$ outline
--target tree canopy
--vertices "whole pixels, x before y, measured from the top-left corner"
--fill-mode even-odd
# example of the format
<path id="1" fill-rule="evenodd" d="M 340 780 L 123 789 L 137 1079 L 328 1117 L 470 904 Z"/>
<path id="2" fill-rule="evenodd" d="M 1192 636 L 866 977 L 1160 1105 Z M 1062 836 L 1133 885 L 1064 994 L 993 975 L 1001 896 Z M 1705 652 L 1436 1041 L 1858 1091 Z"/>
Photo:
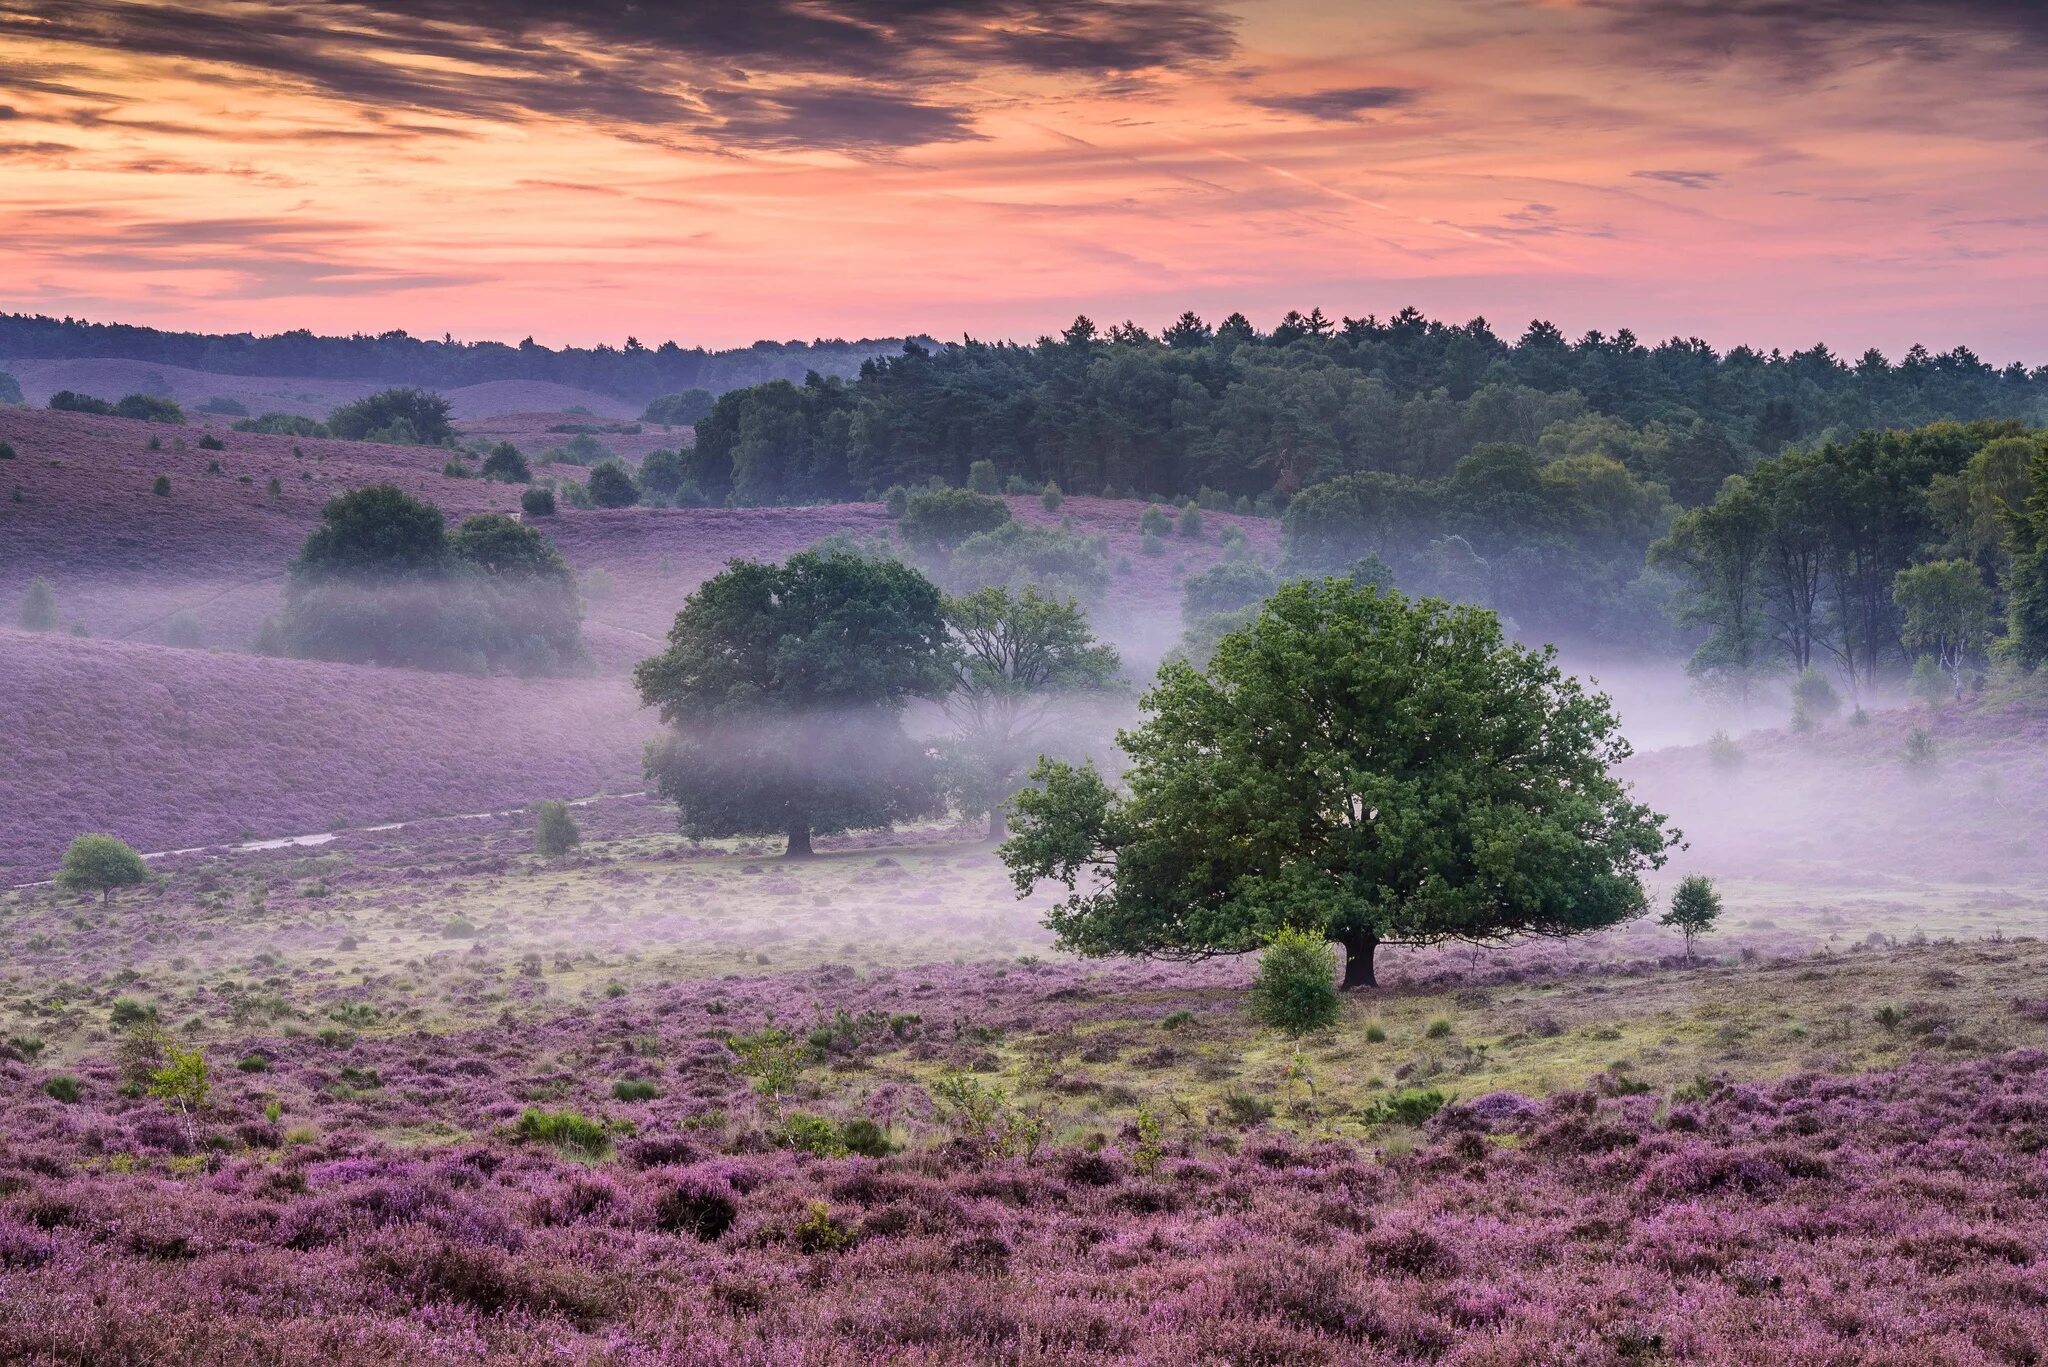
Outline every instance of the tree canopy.
<path id="1" fill-rule="evenodd" d="M 1320 933 L 1347 949 L 1346 986 L 1371 984 L 1376 946 L 1573 934 L 1618 924 L 1646 909 L 1640 873 L 1660 865 L 1676 837 L 1660 815 L 1633 801 L 1611 770 L 1630 753 L 1607 702 L 1558 671 L 1553 653 L 1507 644 L 1494 614 L 1329 578 L 1283 586 L 1249 625 L 1222 638 L 1207 671 L 1170 661 L 1143 700 L 1147 721 L 1118 737 L 1132 764 L 1118 793 L 1092 768 L 1045 761 L 1015 800 L 1016 832 L 1001 849 L 1021 896 L 1043 878 L 1065 883 L 1070 893 L 1047 917 L 1063 946 L 1083 953 L 1194 957 L 1256 950 L 1284 926 Z"/>
<path id="2" fill-rule="evenodd" d="M 913 568 L 891 559 L 841 550 L 801 552 L 779 566 L 735 560 L 689 597 L 669 633 L 667 650 L 637 666 L 634 678 L 645 703 L 657 708 L 670 730 L 649 749 L 648 769 L 663 795 L 676 803 L 683 832 L 698 837 L 777 832 L 786 834 L 791 858 L 809 855 L 812 835 L 878 827 L 931 810 L 936 788 L 930 758 L 902 732 L 901 711 L 914 698 L 936 698 L 949 684 L 939 589 Z"/>
<path id="3" fill-rule="evenodd" d="M 451 404 L 443 395 L 415 387 L 403 386 L 383 390 L 334 409 L 325 423 L 334 435 L 345 439 L 378 441 L 395 444 L 440 445 L 452 442 L 456 434 L 450 418 Z"/>
<path id="4" fill-rule="evenodd" d="M 148 879 L 147 866 L 139 854 L 122 840 L 107 834 L 85 834 L 74 839 L 64 853 L 56 880 L 58 886 L 66 892 L 98 892 L 104 902 L 111 902 L 113 894 L 119 888 L 141 884 Z"/>

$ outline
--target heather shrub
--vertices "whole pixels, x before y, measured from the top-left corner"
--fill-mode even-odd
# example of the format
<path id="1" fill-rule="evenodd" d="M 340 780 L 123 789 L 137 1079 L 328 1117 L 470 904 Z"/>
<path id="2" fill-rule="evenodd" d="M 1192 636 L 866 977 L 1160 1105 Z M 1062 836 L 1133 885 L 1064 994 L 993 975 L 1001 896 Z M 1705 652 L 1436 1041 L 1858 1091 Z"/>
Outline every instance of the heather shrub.
<path id="1" fill-rule="evenodd" d="M 522 491 L 520 501 L 522 512 L 529 516 L 553 516 L 556 512 L 556 501 L 554 492 L 551 488 L 537 487 L 530 487 Z"/>
<path id="2" fill-rule="evenodd" d="M 1288 927 L 1273 935 L 1265 949 L 1247 999 L 1252 1018 L 1263 1024 L 1295 1036 L 1330 1027 L 1341 1017 L 1341 1001 L 1336 984 L 1329 946 L 1322 936 Z"/>
<path id="3" fill-rule="evenodd" d="M 581 844 L 581 832 L 565 803 L 558 800 L 540 802 L 536 807 L 535 850 L 544 857 L 560 857 Z"/>
<path id="4" fill-rule="evenodd" d="M 22 629 L 30 631 L 46 631 L 54 629 L 59 624 L 52 586 L 49 581 L 41 576 L 36 576 L 31 581 L 21 601 L 18 613 L 18 622 Z"/>
<path id="5" fill-rule="evenodd" d="M 520 1139 L 547 1144 L 566 1152 L 593 1158 L 602 1156 L 611 1150 L 611 1137 L 605 1125 L 572 1109 L 552 1110 L 529 1106 L 521 1114 L 513 1130 Z"/>

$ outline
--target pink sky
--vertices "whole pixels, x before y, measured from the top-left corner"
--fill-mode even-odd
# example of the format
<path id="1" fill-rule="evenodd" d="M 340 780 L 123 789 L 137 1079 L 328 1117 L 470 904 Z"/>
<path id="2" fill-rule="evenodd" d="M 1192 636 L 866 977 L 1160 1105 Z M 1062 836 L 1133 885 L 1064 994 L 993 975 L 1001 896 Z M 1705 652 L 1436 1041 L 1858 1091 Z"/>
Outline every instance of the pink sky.
<path id="1" fill-rule="evenodd" d="M 1288 307 L 1382 316 L 1405 305 L 1515 333 L 1529 320 L 1791 348 L 1968 344 L 1992 361 L 2048 362 L 2048 279 L 2036 250 L 2048 218 L 2048 22 L 2009 0 L 1935 4 L 1928 0 L 1444 0 L 1437 4 L 1176 0 L 920 0 L 915 23 L 899 0 L 716 0 L 670 8 L 507 0 L 481 30 L 464 0 L 364 3 L 113 0 L 0 0 L 0 307 L 209 330 L 384 331 L 584 343 L 625 337 L 719 346 L 772 338 L 929 333 L 1032 338 L 1079 313 L 1158 326 L 1186 307 L 1270 323 Z"/>

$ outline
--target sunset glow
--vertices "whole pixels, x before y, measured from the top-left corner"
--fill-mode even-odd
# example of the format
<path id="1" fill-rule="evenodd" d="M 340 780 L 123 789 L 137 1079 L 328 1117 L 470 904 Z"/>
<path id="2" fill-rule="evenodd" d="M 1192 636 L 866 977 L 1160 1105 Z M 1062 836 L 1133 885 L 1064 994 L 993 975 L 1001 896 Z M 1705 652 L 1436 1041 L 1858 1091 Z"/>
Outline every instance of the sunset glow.
<path id="1" fill-rule="evenodd" d="M 635 335 L 718 347 L 774 336 L 930 334 L 1033 337 L 1081 312 L 1157 326 L 1184 308 L 1271 320 L 1288 307 L 1382 316 L 1404 305 L 1516 332 L 1529 320 L 1771 346 L 1972 345 L 1993 361 L 2044 359 L 2039 312 L 2048 290 L 2032 248 L 2046 223 L 2039 69 L 2048 30 L 2021 5 L 1462 1 L 1434 4 L 1149 0 L 1086 7 L 1010 0 L 717 4 L 652 18 L 622 6 L 387 4 L 0 0 L 5 307 L 207 330 L 384 331 L 583 343 Z"/>

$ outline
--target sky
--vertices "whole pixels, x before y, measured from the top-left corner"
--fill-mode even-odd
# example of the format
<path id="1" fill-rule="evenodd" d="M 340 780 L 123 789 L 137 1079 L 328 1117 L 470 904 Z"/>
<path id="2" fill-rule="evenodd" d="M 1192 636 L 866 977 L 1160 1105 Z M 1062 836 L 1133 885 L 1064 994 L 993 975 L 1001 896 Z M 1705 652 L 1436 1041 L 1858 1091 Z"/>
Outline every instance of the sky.
<path id="1" fill-rule="evenodd" d="M 1267 327 L 1289 308 L 1382 318 L 1404 306 L 1516 336 L 1529 321 L 1770 347 L 1969 346 L 1991 362 L 2048 363 L 2048 274 L 2039 261 L 2048 208 L 2048 5 L 2036 0 L 851 0 L 179 0 L 0 0 L 0 308 L 213 331 L 406 331 L 479 339 L 739 346 L 759 338 L 1043 335 L 1079 314 L 1158 328 L 1188 307 L 1214 320 L 1236 308 Z"/>

